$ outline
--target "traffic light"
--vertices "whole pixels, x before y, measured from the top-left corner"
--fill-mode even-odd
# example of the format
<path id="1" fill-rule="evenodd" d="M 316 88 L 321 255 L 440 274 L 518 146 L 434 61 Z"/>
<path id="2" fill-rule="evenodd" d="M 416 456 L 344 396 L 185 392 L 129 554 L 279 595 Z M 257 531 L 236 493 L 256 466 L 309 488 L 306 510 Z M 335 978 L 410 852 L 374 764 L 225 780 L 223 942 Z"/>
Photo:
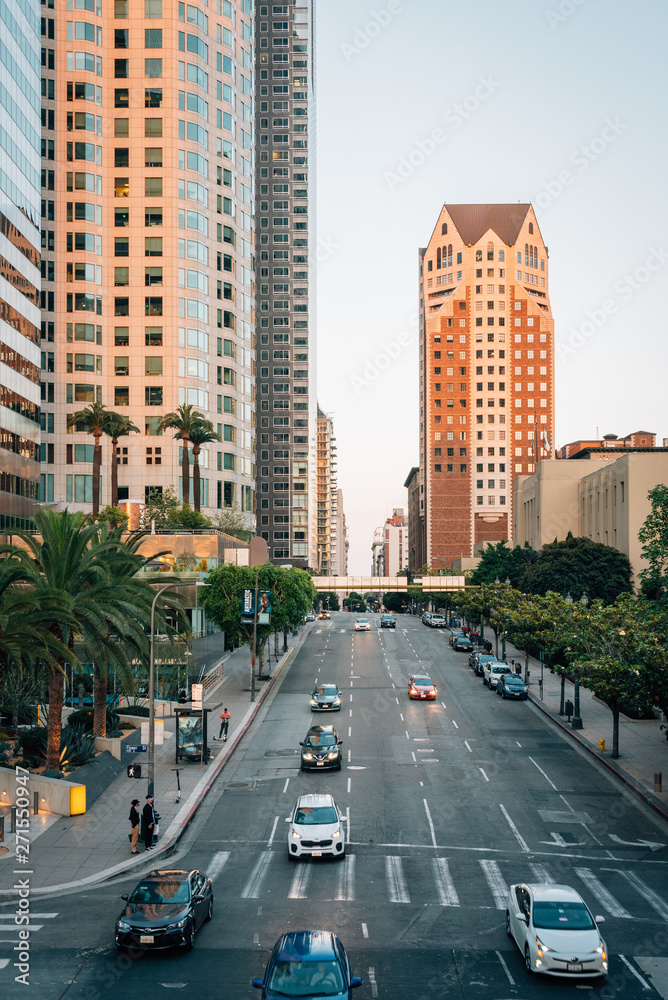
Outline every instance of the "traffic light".
<path id="1" fill-rule="evenodd" d="M 127 765 L 127 776 L 130 778 L 142 778 L 142 771 L 141 764 L 136 764 L 131 764 Z"/>

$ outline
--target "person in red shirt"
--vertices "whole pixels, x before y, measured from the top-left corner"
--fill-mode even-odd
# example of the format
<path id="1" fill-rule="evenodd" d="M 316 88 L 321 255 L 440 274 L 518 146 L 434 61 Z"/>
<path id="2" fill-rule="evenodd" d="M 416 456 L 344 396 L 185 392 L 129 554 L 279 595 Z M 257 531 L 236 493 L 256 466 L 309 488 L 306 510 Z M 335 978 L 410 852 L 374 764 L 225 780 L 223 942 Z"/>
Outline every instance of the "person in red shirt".
<path id="1" fill-rule="evenodd" d="M 223 739 L 223 741 L 227 741 L 227 735 L 231 716 L 227 708 L 224 708 L 220 715 L 221 723 L 218 739 Z"/>

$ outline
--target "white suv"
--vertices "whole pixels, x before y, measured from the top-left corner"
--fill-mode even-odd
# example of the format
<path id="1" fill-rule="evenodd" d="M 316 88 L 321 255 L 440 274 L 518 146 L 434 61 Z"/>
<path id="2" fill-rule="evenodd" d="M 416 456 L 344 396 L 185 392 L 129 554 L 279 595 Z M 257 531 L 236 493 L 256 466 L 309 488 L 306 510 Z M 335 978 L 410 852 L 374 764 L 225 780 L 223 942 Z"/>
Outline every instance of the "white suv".
<path id="1" fill-rule="evenodd" d="M 345 857 L 345 836 L 343 824 L 346 820 L 339 811 L 332 796 L 328 794 L 305 794 L 298 799 L 292 814 L 285 820 L 290 824 L 287 838 L 289 859 L 296 860 L 304 856 L 313 858 L 327 856 L 341 858 Z"/>
<path id="2" fill-rule="evenodd" d="M 484 666 L 483 684 L 487 685 L 491 690 L 497 687 L 499 676 L 506 674 L 511 674 L 512 670 L 507 664 L 497 661 L 488 661 Z"/>

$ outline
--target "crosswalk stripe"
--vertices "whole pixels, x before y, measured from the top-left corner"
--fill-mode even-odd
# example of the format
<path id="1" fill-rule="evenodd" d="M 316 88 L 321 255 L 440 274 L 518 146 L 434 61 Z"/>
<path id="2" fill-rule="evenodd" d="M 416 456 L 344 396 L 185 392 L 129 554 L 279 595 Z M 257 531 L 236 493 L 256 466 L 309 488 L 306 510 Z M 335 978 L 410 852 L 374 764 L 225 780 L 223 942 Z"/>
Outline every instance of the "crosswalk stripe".
<path id="1" fill-rule="evenodd" d="M 529 866 L 534 876 L 538 882 L 543 883 L 551 884 L 555 882 L 555 880 L 547 868 L 541 864 L 533 863 Z"/>
<path id="2" fill-rule="evenodd" d="M 459 898 L 453 882 L 449 869 L 448 860 L 444 858 L 433 858 L 432 862 L 434 877 L 440 905 L 445 906 L 460 906 Z"/>
<path id="3" fill-rule="evenodd" d="M 263 851 L 258 859 L 241 893 L 241 898 L 258 898 L 262 884 L 267 873 L 272 857 L 273 851 Z"/>
<path id="4" fill-rule="evenodd" d="M 307 898 L 307 892 L 312 870 L 312 866 L 308 864 L 298 863 L 298 867 L 294 874 L 289 892 L 288 893 L 288 898 L 295 899 L 303 899 Z"/>
<path id="5" fill-rule="evenodd" d="M 339 884 L 336 896 L 336 901 L 354 901 L 355 897 L 355 855 L 347 853 L 339 869 Z"/>
<path id="6" fill-rule="evenodd" d="M 215 853 L 207 869 L 206 873 L 212 881 L 216 880 L 230 856 L 230 851 L 221 851 Z"/>
<path id="7" fill-rule="evenodd" d="M 498 863 L 494 861 L 486 860 L 480 860 L 479 863 L 494 899 L 496 908 L 500 910 L 505 910 L 508 893 L 508 887 L 501 873 Z"/>
<path id="8" fill-rule="evenodd" d="M 626 919 L 633 919 L 631 915 L 605 887 L 593 873 L 591 870 L 584 868 L 575 868 L 575 872 L 587 888 L 597 900 L 600 904 L 611 916 Z"/>
<path id="9" fill-rule="evenodd" d="M 624 877 L 655 910 L 663 920 L 668 921 L 668 904 L 638 876 L 635 873 L 617 870 Z"/>
<path id="10" fill-rule="evenodd" d="M 386 877 L 387 881 L 389 898 L 391 902 L 404 903 L 410 903 L 410 898 L 403 870 L 401 857 L 397 856 L 386 856 L 385 861 Z"/>

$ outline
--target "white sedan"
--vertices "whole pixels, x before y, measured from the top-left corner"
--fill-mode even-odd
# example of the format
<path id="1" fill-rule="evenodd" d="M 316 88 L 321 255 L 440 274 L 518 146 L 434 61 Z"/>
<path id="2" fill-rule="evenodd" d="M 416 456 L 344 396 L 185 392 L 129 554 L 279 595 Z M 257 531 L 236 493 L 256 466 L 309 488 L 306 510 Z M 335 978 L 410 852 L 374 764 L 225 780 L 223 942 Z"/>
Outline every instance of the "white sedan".
<path id="1" fill-rule="evenodd" d="M 597 926 L 605 920 L 602 916 L 593 916 L 581 896 L 569 886 L 553 884 L 520 884 L 510 886 L 506 912 L 506 933 L 513 939 L 524 956 L 527 970 L 534 973 L 573 978 L 589 978 L 606 976 L 608 971 L 608 955 L 606 946 Z"/>
<path id="2" fill-rule="evenodd" d="M 357 631 L 367 631 L 371 629 L 371 625 L 367 618 L 359 618 L 355 621 L 354 630 Z"/>
<path id="3" fill-rule="evenodd" d="M 339 811 L 331 794 L 305 794 L 299 798 L 292 814 L 285 819 L 290 825 L 288 833 L 288 854 L 290 859 L 294 861 L 302 857 L 317 858 L 327 856 L 341 858 L 345 857 L 345 834 L 343 824 L 346 820 Z"/>

